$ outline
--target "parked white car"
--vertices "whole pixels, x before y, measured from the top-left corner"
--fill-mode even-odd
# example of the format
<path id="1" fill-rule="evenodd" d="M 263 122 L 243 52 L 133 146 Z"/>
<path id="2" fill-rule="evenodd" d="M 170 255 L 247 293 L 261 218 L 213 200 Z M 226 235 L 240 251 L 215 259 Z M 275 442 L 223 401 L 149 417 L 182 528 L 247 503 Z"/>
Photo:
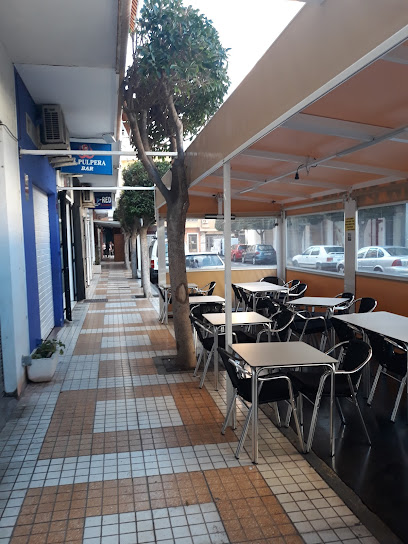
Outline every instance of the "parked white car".
<path id="1" fill-rule="evenodd" d="M 401 246 L 367 246 L 359 250 L 357 254 L 357 270 L 363 272 L 374 272 L 392 275 L 403 276 L 408 276 L 408 248 Z M 340 273 L 344 273 L 344 259 L 337 264 L 337 269 Z"/>
<path id="2" fill-rule="evenodd" d="M 302 254 L 296 255 L 292 258 L 292 262 L 293 266 L 307 268 L 313 268 L 319 270 L 332 270 L 336 271 L 338 263 L 342 261 L 344 262 L 344 248 L 340 246 L 318 245 L 320 246 L 311 246 L 305 250 Z"/>

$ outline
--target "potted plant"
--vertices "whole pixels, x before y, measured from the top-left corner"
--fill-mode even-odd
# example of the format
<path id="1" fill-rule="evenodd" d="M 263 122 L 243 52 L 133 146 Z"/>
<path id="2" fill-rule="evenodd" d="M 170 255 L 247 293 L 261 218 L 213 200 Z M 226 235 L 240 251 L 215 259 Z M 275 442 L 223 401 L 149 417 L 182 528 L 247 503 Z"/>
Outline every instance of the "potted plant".
<path id="1" fill-rule="evenodd" d="M 34 350 L 26 364 L 28 377 L 31 381 L 36 382 L 50 381 L 54 375 L 59 359 L 59 355 L 64 353 L 65 344 L 63 344 L 60 340 L 54 339 L 48 339 L 41 342 Z"/>

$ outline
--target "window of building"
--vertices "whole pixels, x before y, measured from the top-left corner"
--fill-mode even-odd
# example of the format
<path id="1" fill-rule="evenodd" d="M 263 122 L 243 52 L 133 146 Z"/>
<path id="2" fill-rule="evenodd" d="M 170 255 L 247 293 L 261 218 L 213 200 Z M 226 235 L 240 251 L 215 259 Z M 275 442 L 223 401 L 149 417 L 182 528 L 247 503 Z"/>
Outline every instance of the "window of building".
<path id="1" fill-rule="evenodd" d="M 408 223 L 407 219 L 408 209 L 408 203 L 358 209 L 358 248 L 356 270 L 359 272 L 383 274 L 402 277 L 408 277 L 408 249 L 407 245 L 408 235 Z"/>
<path id="2" fill-rule="evenodd" d="M 287 266 L 291 266 L 314 270 L 324 270 L 339 273 L 339 265 L 344 264 L 344 213 L 342 212 L 329 212 L 288 217 L 287 222 Z"/>

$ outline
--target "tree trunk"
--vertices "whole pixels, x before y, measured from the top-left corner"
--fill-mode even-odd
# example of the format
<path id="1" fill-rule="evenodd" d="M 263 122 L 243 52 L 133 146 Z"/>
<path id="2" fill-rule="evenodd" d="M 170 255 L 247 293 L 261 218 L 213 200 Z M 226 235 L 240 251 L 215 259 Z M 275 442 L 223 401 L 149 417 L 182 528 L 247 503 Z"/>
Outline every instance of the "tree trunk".
<path id="1" fill-rule="evenodd" d="M 149 255 L 147 237 L 147 233 L 148 227 L 141 227 L 139 231 L 140 236 L 141 252 L 141 278 L 144 295 L 147 299 L 152 297 L 150 280 L 149 263 Z"/>
<path id="2" fill-rule="evenodd" d="M 131 263 L 132 277 L 133 279 L 137 279 L 137 231 L 133 231 L 132 235 L 131 236 Z"/>
<path id="3" fill-rule="evenodd" d="M 185 250 L 184 246 L 185 230 L 185 221 L 189 203 L 187 185 L 184 168 L 184 161 L 175 160 L 172 170 L 172 188 L 179 187 L 175 197 L 170 198 L 167 204 L 167 229 L 169 265 L 174 329 L 176 341 L 177 357 L 177 363 L 181 368 L 190 369 L 195 367 L 196 362 L 192 332 L 190 319 L 189 294 L 185 261 Z"/>
<path id="4" fill-rule="evenodd" d="M 129 248 L 130 236 L 129 234 L 124 232 L 124 250 L 125 262 L 125 266 L 127 270 L 131 270 L 131 267 L 129 259 Z"/>

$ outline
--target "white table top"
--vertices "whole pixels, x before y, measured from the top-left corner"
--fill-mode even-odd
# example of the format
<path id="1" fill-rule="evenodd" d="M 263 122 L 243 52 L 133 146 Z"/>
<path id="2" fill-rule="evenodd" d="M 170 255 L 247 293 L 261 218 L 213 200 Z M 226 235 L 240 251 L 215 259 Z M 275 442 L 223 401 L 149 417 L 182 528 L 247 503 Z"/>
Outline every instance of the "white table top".
<path id="1" fill-rule="evenodd" d="M 397 314 L 383 311 L 378 311 L 380 312 L 358 313 L 339 315 L 334 315 L 333 317 L 340 320 L 385 336 L 404 342 L 408 342 L 408 318 Z"/>
<path id="2" fill-rule="evenodd" d="M 331 366 L 338 361 L 308 344 L 301 342 L 276 342 L 272 343 L 264 342 L 260 343 L 248 343 L 232 344 L 231 347 L 248 365 L 254 368 L 271 368 L 322 365 L 326 364 Z"/>
<path id="3" fill-rule="evenodd" d="M 159 286 L 164 289 L 169 289 L 171 288 L 171 284 L 170 283 L 166 283 L 164 284 L 160 284 Z M 197 288 L 198 286 L 197 284 L 193 283 L 189 283 L 187 284 L 189 289 Z"/>
<path id="4" fill-rule="evenodd" d="M 232 325 L 253 325 L 258 324 L 271 323 L 270 319 L 256 312 L 231 312 L 232 321 Z M 221 326 L 225 325 L 225 321 L 226 313 L 207 313 L 203 314 L 203 317 L 214 326 Z"/>
<path id="5" fill-rule="evenodd" d="M 245 283 L 234 283 L 234 285 L 252 293 L 273 292 L 287 291 L 289 289 L 286 287 L 277 285 L 266 282 L 249 282 Z"/>
<path id="6" fill-rule="evenodd" d="M 289 301 L 288 304 L 293 305 L 309 306 L 330 307 L 334 307 L 341 304 L 348 302 L 349 299 L 344 298 L 326 297 L 301 297 L 301 298 Z"/>
<path id="7" fill-rule="evenodd" d="M 189 304 L 194 304 L 217 303 L 224 303 L 225 299 L 221 297 L 216 295 L 213 295 L 195 296 L 194 295 L 189 297 Z"/>

